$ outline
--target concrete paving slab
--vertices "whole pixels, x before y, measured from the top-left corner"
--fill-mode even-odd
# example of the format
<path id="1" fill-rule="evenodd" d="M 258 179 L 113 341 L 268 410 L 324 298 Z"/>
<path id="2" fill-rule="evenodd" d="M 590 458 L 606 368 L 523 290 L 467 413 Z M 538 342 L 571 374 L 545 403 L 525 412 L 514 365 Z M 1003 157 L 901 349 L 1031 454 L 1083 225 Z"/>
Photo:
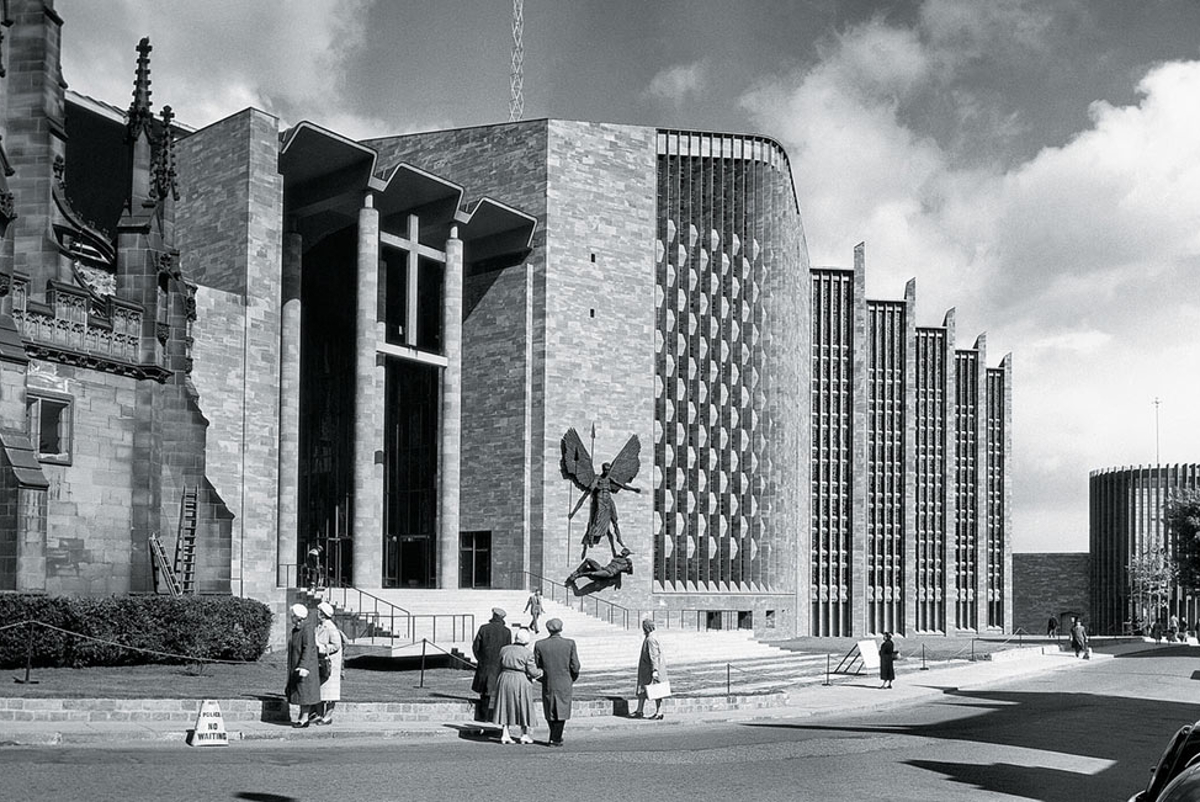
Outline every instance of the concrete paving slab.
<path id="1" fill-rule="evenodd" d="M 1089 662 L 1064 653 L 1032 646 L 1000 659 L 944 665 L 923 670 L 911 665 L 901 670 L 893 690 L 880 689 L 878 679 L 866 674 L 833 677 L 828 685 L 812 681 L 790 687 L 786 692 L 740 695 L 736 697 L 679 695 L 666 701 L 663 721 L 638 720 L 614 713 L 633 709 L 634 700 L 615 698 L 580 703 L 570 726 L 574 732 L 724 722 L 743 722 L 804 717 L 828 717 L 915 704 L 941 697 L 949 689 L 993 688 L 1000 683 L 1045 672 L 1083 669 L 1112 657 L 1098 653 Z M 225 722 L 231 746 L 241 741 L 309 741 L 462 737 L 470 725 L 463 717 L 461 701 L 433 709 L 419 703 L 361 705 L 362 711 L 354 720 L 335 720 L 334 725 L 297 729 L 284 722 L 243 720 Z M 118 745 L 126 743 L 152 741 L 184 743 L 192 724 L 151 718 L 152 710 L 141 716 L 130 714 L 126 720 L 91 721 L 51 720 L 32 721 L 0 720 L 0 746 Z M 178 700 L 183 709 L 198 709 L 199 701 Z M 58 710 L 65 706 L 50 705 L 45 709 Z"/>

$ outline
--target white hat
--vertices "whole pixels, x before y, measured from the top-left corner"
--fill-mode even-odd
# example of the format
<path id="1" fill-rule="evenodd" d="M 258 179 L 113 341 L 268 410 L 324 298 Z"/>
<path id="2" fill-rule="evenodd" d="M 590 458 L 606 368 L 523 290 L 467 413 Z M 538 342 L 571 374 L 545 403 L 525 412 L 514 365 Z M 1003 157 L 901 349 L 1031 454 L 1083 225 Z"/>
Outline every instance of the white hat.
<path id="1" fill-rule="evenodd" d="M 308 608 L 304 604 L 296 603 L 290 608 L 292 615 L 300 619 L 306 619 L 309 613 Z"/>
<path id="2" fill-rule="evenodd" d="M 328 601 L 322 601 L 317 606 L 318 611 L 327 618 L 333 618 L 334 614 L 334 608 Z"/>

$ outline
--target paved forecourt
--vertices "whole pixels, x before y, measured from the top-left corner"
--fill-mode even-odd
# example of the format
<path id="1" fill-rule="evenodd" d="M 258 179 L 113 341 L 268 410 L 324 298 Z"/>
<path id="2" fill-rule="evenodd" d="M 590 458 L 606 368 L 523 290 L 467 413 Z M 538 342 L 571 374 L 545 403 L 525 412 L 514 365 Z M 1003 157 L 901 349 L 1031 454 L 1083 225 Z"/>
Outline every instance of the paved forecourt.
<path id="1" fill-rule="evenodd" d="M 1083 670 L 1109 657 L 1098 653 L 1091 664 L 1053 648 L 1035 646 L 994 653 L 989 660 L 958 660 L 929 665 L 926 671 L 914 663 L 901 665 L 895 688 L 882 690 L 875 674 L 832 675 L 826 685 L 826 657 L 809 655 L 678 666 L 670 670 L 676 694 L 664 703 L 665 721 L 653 723 L 627 718 L 635 703 L 633 680 L 626 670 L 585 672 L 578 685 L 580 699 L 573 708 L 573 731 L 709 722 L 836 715 L 915 704 L 940 697 L 950 688 L 991 687 L 1011 679 L 1050 671 Z M 0 697 L 0 745 L 36 744 L 111 745 L 136 741 L 185 741 L 204 699 L 41 699 Z M 334 726 L 297 730 L 288 726 L 282 702 L 241 699 L 218 700 L 230 743 L 246 740 L 288 740 L 427 737 L 452 736 L 472 730 L 473 704 L 463 699 L 393 703 L 340 702 Z"/>

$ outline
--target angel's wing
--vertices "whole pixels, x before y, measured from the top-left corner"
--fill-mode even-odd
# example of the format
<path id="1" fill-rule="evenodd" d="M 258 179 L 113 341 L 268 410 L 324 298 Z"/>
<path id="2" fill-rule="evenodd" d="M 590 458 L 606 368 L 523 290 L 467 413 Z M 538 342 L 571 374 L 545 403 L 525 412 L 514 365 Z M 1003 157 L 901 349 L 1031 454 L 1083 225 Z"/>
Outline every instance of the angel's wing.
<path id="1" fill-rule="evenodd" d="M 638 474 L 640 467 L 640 440 L 636 435 L 632 435 L 620 452 L 612 461 L 609 476 L 623 484 L 629 484 Z M 613 488 L 613 492 L 617 492 L 617 488 Z"/>
<path id="2" fill-rule="evenodd" d="M 577 431 L 573 427 L 568 429 L 561 442 L 562 452 L 561 468 L 564 478 L 570 479 L 583 491 L 591 490 L 596 477 L 592 459 Z"/>

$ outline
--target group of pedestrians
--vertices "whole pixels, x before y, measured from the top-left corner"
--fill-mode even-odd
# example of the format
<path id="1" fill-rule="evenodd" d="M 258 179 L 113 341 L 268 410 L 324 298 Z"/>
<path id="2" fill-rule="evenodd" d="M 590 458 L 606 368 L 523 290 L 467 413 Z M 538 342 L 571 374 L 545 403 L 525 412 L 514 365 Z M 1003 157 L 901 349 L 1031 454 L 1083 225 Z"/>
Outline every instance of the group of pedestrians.
<path id="1" fill-rule="evenodd" d="M 478 630 L 472 645 L 477 665 L 471 689 L 479 695 L 476 719 L 499 725 L 501 744 L 531 744 L 535 719 L 534 682 L 540 682 L 542 711 L 549 729 L 547 745 L 561 748 L 566 723 L 571 717 L 574 684 L 579 676 L 581 667 L 576 641 L 562 636 L 563 622 L 555 617 L 545 622 L 546 637 L 531 644 L 541 610 L 540 594 L 535 592 L 526 608 L 532 615 L 531 627 L 510 627 L 506 624 L 506 611 L 498 607 L 492 609 L 492 618 Z M 647 620 L 642 623 L 644 635 L 637 676 L 637 708 L 632 718 L 646 718 L 645 706 L 648 699 L 654 699 L 655 707 L 650 719 L 663 720 L 662 700 L 670 692 L 667 668 L 662 648 L 655 634 L 655 622 Z"/>
<path id="2" fill-rule="evenodd" d="M 533 743 L 530 731 L 534 724 L 534 681 L 540 681 L 543 713 L 550 730 L 548 742 L 550 746 L 562 747 L 565 724 L 571 717 L 574 683 L 578 678 L 581 666 L 575 641 L 562 636 L 563 622 L 555 617 L 545 622 L 547 637 L 528 647 L 533 637 L 532 628 L 518 627 L 514 635 L 505 622 L 506 611 L 495 606 L 491 619 L 478 630 L 472 645 L 477 666 L 471 690 L 480 695 L 476 718 L 501 725 L 501 743 Z M 522 733 L 514 741 L 511 730 L 519 727 Z M 534 618 L 541 613 L 540 605 Z"/>
<path id="3" fill-rule="evenodd" d="M 298 716 L 291 720 L 293 728 L 305 728 L 311 725 L 328 725 L 333 723 L 333 715 L 336 704 L 340 699 L 345 638 L 333 619 L 335 610 L 327 601 L 317 605 L 317 615 L 313 616 L 306 605 L 297 603 L 290 608 L 292 626 L 288 640 L 288 674 L 284 693 L 289 704 L 298 707 Z"/>

